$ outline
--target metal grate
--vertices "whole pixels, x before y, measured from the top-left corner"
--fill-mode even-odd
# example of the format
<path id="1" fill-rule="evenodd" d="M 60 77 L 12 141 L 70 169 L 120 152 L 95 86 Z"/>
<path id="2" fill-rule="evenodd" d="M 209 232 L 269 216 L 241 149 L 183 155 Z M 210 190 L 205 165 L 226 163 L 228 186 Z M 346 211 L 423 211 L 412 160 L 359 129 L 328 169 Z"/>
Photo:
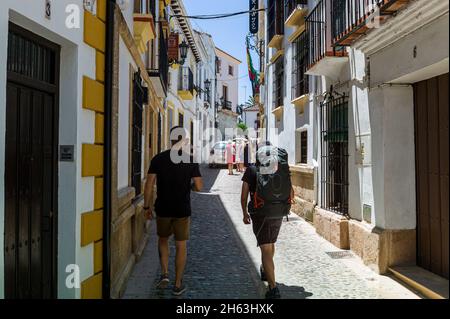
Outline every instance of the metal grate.
<path id="1" fill-rule="evenodd" d="M 355 258 L 354 254 L 350 251 L 335 251 L 331 252 L 326 252 L 327 255 L 333 259 L 350 259 Z"/>
<path id="2" fill-rule="evenodd" d="M 135 189 L 135 195 L 137 196 L 141 194 L 142 158 L 142 144 L 143 122 L 143 110 L 145 91 L 146 88 L 142 86 L 142 80 L 139 71 L 134 74 L 133 87 L 134 92 L 133 97 L 133 109 L 132 138 L 132 185 Z"/>
<path id="3" fill-rule="evenodd" d="M 273 67 L 273 109 L 277 108 L 283 105 L 284 93 L 284 61 L 283 57 L 279 57 L 277 61 L 275 63 Z"/>
<path id="4" fill-rule="evenodd" d="M 55 60 L 57 59 L 55 50 L 25 37 L 21 34 L 12 30 L 9 34 L 8 41 L 8 48 L 7 69 L 9 72 L 24 76 L 30 79 L 49 84 L 56 84 Z"/>
<path id="5" fill-rule="evenodd" d="M 293 100 L 299 97 L 308 93 L 309 89 L 309 84 L 308 77 L 305 73 L 307 70 L 308 57 L 309 51 L 309 44 L 308 42 L 309 38 L 308 33 L 304 32 L 294 41 L 293 52 L 293 56 L 292 60 L 293 64 L 292 71 L 292 82 L 291 99 Z"/>
<path id="6" fill-rule="evenodd" d="M 348 147 L 348 99 L 346 95 L 336 98 L 330 93 L 326 100 L 320 104 L 321 149 L 321 206 L 325 209 L 343 215 L 348 215 L 348 160 L 349 156 Z"/>

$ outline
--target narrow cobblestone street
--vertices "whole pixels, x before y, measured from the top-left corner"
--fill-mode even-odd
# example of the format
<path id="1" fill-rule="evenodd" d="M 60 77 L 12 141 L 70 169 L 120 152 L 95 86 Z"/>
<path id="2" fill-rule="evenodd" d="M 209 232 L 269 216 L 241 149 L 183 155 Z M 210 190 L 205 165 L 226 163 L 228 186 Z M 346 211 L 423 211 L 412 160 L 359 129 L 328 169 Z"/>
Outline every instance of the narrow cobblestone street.
<path id="1" fill-rule="evenodd" d="M 202 171 L 205 181 L 205 193 L 192 194 L 192 204 L 193 210 L 191 236 L 188 246 L 188 260 L 185 276 L 185 280 L 188 290 L 182 298 L 193 299 L 209 298 L 214 299 L 242 299 L 263 298 L 266 287 L 259 279 L 258 269 L 260 263 L 259 250 L 250 227 L 242 223 L 240 200 L 241 175 L 228 176 L 225 170 L 213 170 L 203 166 Z M 348 252 L 342 252 L 316 234 L 312 225 L 291 214 L 289 220 L 284 222 L 279 237 L 275 259 L 277 280 L 283 298 L 303 299 L 308 298 L 352 298 L 356 299 L 379 298 L 418 298 L 418 296 L 387 276 L 379 276 L 363 265 L 359 258 Z M 129 299 L 153 299 L 172 298 L 170 289 L 159 291 L 155 286 L 159 273 L 156 230 L 153 222 L 149 242 L 142 257 L 136 265 L 128 283 L 124 298 Z M 174 261 L 175 251 L 172 243 L 169 269 L 172 283 L 174 279 Z"/>

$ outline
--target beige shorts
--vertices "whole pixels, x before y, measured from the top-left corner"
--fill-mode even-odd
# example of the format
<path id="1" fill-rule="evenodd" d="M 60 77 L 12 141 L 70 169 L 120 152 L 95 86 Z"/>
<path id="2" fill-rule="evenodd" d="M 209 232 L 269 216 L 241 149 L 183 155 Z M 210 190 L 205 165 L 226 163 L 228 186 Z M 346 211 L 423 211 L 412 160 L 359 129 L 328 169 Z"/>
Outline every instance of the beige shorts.
<path id="1" fill-rule="evenodd" d="M 170 237 L 174 235 L 176 241 L 184 241 L 189 240 L 190 228 L 190 217 L 180 218 L 174 218 L 156 217 L 157 227 L 157 233 L 159 237 L 166 238 Z"/>

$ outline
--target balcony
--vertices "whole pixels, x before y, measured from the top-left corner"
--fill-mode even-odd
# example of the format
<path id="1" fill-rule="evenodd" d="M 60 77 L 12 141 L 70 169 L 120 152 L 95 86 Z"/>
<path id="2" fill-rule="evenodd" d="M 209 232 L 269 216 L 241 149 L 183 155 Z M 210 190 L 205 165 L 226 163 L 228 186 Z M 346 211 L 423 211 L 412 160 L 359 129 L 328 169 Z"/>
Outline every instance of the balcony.
<path id="1" fill-rule="evenodd" d="M 284 11 L 285 21 L 285 25 L 289 27 L 301 27 L 304 23 L 304 19 L 306 15 L 308 10 L 307 11 L 308 1 L 306 0 L 285 0 L 285 7 Z"/>
<path id="2" fill-rule="evenodd" d="M 307 75 L 326 76 L 334 80 L 338 79 L 344 66 L 348 63 L 348 57 L 345 47 L 337 46 L 333 45 L 332 38 L 332 14 L 331 10 L 332 0 L 321 0 L 306 18 L 306 32 L 309 36 L 309 40 L 310 46 L 309 51 L 309 55 L 307 63 Z"/>
<path id="3" fill-rule="evenodd" d="M 222 109 L 232 111 L 232 102 L 230 101 L 224 101 L 222 104 Z"/>
<path id="4" fill-rule="evenodd" d="M 143 54 L 147 51 L 147 44 L 150 40 L 155 39 L 156 35 L 155 28 L 154 16 L 151 14 L 145 14 L 135 13 L 133 17 L 134 23 L 134 39 L 140 53 Z"/>
<path id="5" fill-rule="evenodd" d="M 296 106 L 303 110 L 304 106 L 308 100 L 309 94 L 309 77 L 305 74 L 309 55 L 309 38 L 307 33 L 303 32 L 294 42 L 293 51 L 292 83 L 291 92 L 291 103 Z"/>
<path id="6" fill-rule="evenodd" d="M 178 92 L 179 97 L 184 100 L 192 100 L 194 97 L 194 79 L 193 74 L 190 68 L 188 67 L 180 67 L 179 70 Z"/>
<path id="7" fill-rule="evenodd" d="M 334 45 L 345 46 L 350 46 L 359 38 L 371 30 L 376 27 L 405 6 L 411 0 L 333 0 L 332 3 L 333 38 Z"/>
<path id="8" fill-rule="evenodd" d="M 283 17 L 284 19 L 283 5 L 281 0 L 269 0 L 268 7 L 268 24 L 267 28 L 268 42 L 268 47 L 273 48 L 279 50 L 282 48 L 282 44 L 284 36 L 284 28 Z"/>
<path id="9" fill-rule="evenodd" d="M 155 89 L 156 93 L 158 97 L 163 98 L 167 96 L 168 79 L 168 75 L 169 65 L 168 60 L 167 41 L 164 37 L 163 27 L 164 26 L 160 25 L 160 31 L 158 45 L 158 53 L 153 60 L 151 64 L 152 64 L 150 69 L 148 69 L 148 73 L 151 81 Z"/>

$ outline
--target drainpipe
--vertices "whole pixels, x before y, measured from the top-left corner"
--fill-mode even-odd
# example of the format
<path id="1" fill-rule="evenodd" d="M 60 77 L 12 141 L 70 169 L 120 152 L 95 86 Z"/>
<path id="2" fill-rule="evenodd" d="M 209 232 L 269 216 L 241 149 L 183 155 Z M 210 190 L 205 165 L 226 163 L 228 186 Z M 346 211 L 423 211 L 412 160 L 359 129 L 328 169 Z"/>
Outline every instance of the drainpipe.
<path id="1" fill-rule="evenodd" d="M 106 35 L 105 70 L 105 99 L 104 122 L 104 191 L 103 234 L 103 280 L 102 295 L 104 299 L 110 299 L 111 295 L 111 218 L 111 188 L 112 184 L 111 180 L 112 172 L 112 123 L 113 71 L 114 43 L 114 13 L 116 0 L 108 0 L 106 4 L 107 5 L 106 12 Z"/>

